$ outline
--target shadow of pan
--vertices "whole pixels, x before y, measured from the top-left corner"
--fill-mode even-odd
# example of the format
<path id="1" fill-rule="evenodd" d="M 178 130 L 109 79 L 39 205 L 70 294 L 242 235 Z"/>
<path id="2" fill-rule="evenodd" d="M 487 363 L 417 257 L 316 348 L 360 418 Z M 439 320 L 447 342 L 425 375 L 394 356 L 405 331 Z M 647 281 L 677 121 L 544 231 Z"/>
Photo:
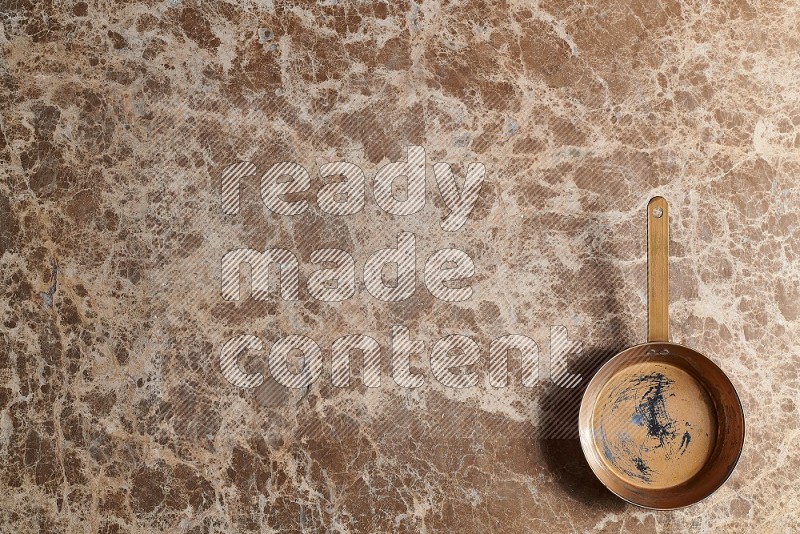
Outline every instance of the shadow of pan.
<path id="1" fill-rule="evenodd" d="M 591 379 L 600 367 L 621 350 L 633 344 L 635 339 L 631 327 L 628 310 L 619 296 L 625 292 L 625 283 L 617 263 L 605 258 L 601 248 L 605 239 L 613 239 L 613 232 L 597 218 L 587 222 L 594 230 L 588 231 L 588 235 L 600 235 L 600 239 L 589 239 L 589 246 L 592 256 L 580 273 L 568 281 L 586 315 L 601 318 L 603 322 L 592 336 L 592 346 L 573 355 L 575 345 L 570 346 L 565 335 L 562 341 L 556 336 L 550 349 L 551 359 L 554 352 L 567 353 L 566 361 L 553 364 L 550 375 L 554 380 L 540 398 L 539 416 L 542 456 L 555 481 L 570 495 L 584 504 L 610 511 L 620 511 L 628 505 L 604 487 L 591 470 L 584 456 L 579 439 L 579 410 L 583 394 Z M 568 383 L 568 379 L 579 374 L 580 380 L 576 385 Z"/>

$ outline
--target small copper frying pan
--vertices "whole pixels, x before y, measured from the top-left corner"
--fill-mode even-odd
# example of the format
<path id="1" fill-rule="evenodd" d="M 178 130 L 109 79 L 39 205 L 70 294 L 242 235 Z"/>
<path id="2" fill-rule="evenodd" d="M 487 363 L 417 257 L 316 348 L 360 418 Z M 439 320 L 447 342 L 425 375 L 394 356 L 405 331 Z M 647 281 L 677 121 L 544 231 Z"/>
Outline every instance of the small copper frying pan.
<path id="1" fill-rule="evenodd" d="M 733 471 L 742 450 L 744 438 L 744 416 L 741 404 L 733 385 L 717 365 L 696 351 L 669 341 L 668 296 L 668 204 L 663 197 L 655 197 L 648 203 L 648 342 L 626 349 L 604 364 L 590 382 L 582 399 L 579 418 L 581 446 L 591 468 L 603 484 L 616 495 L 636 505 L 656 509 L 675 509 L 695 503 L 708 496 L 721 486 Z"/>

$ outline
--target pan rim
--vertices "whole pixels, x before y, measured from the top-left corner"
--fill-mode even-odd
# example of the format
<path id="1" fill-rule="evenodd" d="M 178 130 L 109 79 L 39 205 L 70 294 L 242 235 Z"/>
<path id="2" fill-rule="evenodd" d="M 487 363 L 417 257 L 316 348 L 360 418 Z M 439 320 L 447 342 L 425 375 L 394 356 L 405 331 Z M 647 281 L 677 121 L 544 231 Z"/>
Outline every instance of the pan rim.
<path id="1" fill-rule="evenodd" d="M 614 495 L 629 503 L 642 508 L 654 510 L 675 510 L 685 508 L 700 503 L 715 493 L 729 480 L 740 460 L 745 446 L 747 435 L 746 414 L 738 392 L 728 376 L 715 362 L 703 354 L 692 348 L 679 343 L 668 341 L 654 341 L 641 343 L 623 349 L 607 361 L 597 370 L 589 381 L 582 395 L 579 411 L 579 435 L 582 451 L 587 464 L 600 483 Z M 610 487 L 600 476 L 590 459 L 598 452 L 591 434 L 591 425 L 586 428 L 584 422 L 590 409 L 593 410 L 595 403 L 589 399 L 589 393 L 599 376 L 627 353 L 653 346 L 670 347 L 675 347 L 688 352 L 695 358 L 700 358 L 715 368 L 724 380 L 724 387 L 728 387 L 736 403 L 734 407 L 741 415 L 741 443 L 730 466 L 725 475 L 712 485 L 711 489 L 699 499 L 679 505 L 662 507 L 643 504 L 621 494 Z M 694 377 L 707 391 L 708 389 L 707 381 L 700 377 Z"/>

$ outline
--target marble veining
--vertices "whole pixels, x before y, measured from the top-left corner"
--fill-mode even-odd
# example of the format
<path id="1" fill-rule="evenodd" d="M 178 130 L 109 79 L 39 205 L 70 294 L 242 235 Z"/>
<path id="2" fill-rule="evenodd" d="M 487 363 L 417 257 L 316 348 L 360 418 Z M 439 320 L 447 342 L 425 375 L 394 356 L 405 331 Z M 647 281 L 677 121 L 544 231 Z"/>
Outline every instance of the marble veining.
<path id="1" fill-rule="evenodd" d="M 2 5 L 0 40 L 0 530 L 23 532 L 754 532 L 799 531 L 800 277 L 800 6 L 795 2 L 545 1 L 162 1 L 126 2 L 10 0 Z M 670 200 L 672 337 L 713 359 L 731 377 L 744 405 L 748 432 L 740 463 L 727 483 L 703 503 L 670 513 L 639 509 L 611 495 L 591 474 L 575 437 L 581 387 L 603 360 L 646 337 L 645 207 L 654 194 Z M 288 389 L 269 377 L 264 351 L 249 351 L 239 364 L 268 377 L 254 389 L 236 388 L 222 376 L 218 355 L 227 338 L 255 335 L 268 347 L 289 333 L 307 335 L 323 350 L 324 374 L 308 388 Z M 300 259 L 300 299 L 224 300 L 220 288 L 220 262 L 227 250 L 284 246 Z M 416 235 L 417 280 L 413 297 L 392 304 L 370 297 L 361 274 L 370 253 L 397 243 L 400 230 Z M 425 208 L 409 217 L 389 214 L 375 203 L 374 179 L 380 168 L 405 159 L 411 146 L 425 148 Z M 306 286 L 313 251 L 327 247 L 351 252 L 357 272 L 355 297 L 336 303 L 312 298 Z M 435 250 L 464 250 L 476 267 L 468 300 L 446 303 L 424 288 L 424 262 Z M 478 347 L 477 387 L 447 388 L 431 373 L 430 355 L 437 340 L 454 333 L 470 337 Z M 356 355 L 348 387 L 336 387 L 331 378 L 331 344 L 345 333 L 371 336 L 381 348 L 380 387 L 366 387 Z M 366 175 L 363 210 L 334 217 L 318 208 L 322 165 L 347 161 Z M 279 215 L 264 208 L 258 177 L 275 162 L 295 162 L 311 175 L 310 187 L 287 200 L 310 202 L 301 215 Z M 486 178 L 466 222 L 454 232 L 441 228 L 449 205 L 436 186 L 434 163 L 449 163 L 460 187 L 471 162 L 485 165 Z M 493 340 L 507 334 L 525 334 L 538 347 L 536 366 L 527 368 L 511 357 L 507 387 L 491 387 L 487 357 Z M 392 325 L 403 326 L 426 350 L 408 370 L 425 381 L 416 389 L 392 381 L 388 356 Z M 237 214 L 224 213 L 220 193 L 224 169 L 239 161 L 249 161 L 260 173 L 242 179 Z"/>

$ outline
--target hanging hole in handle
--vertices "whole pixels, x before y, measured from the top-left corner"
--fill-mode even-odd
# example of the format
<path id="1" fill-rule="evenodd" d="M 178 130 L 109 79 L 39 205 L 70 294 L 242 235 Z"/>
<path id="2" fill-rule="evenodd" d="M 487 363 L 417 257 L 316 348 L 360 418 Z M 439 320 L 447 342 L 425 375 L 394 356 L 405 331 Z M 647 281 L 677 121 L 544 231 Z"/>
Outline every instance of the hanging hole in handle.
<path id="1" fill-rule="evenodd" d="M 656 218 L 661 218 L 663 215 L 663 209 L 660 207 L 655 207 L 652 211 L 652 215 Z"/>

